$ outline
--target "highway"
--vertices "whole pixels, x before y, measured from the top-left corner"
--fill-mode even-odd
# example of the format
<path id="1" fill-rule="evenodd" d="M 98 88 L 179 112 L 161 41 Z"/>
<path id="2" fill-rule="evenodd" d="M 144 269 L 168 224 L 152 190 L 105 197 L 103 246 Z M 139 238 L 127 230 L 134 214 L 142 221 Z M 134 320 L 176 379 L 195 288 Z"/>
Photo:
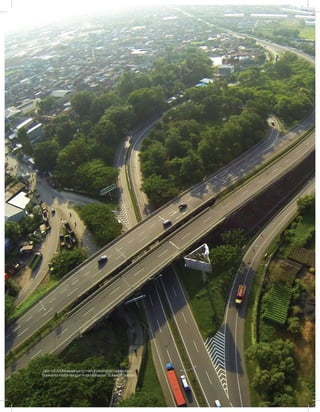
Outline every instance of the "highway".
<path id="1" fill-rule="evenodd" d="M 296 139 L 300 134 L 309 129 L 314 122 L 314 114 L 302 123 L 285 136 L 280 136 L 278 131 L 272 128 L 268 137 L 202 183 L 193 187 L 171 202 L 156 211 L 133 228 L 110 243 L 99 252 L 93 255 L 80 266 L 74 269 L 67 278 L 39 302 L 31 308 L 6 330 L 5 345 L 7 352 L 22 342 L 53 317 L 55 313 L 61 311 L 77 299 L 94 285 L 98 285 L 104 279 L 129 261 L 135 258 L 149 245 L 155 242 L 163 232 L 162 221 L 169 218 L 175 226 L 203 204 L 214 197 L 220 192 L 265 162 L 274 154 Z M 98 268 L 97 259 L 100 254 L 107 254 L 108 262 L 103 268 Z M 188 203 L 188 208 L 184 213 L 180 213 L 177 207 L 180 202 Z M 43 306 L 47 309 L 43 312 Z"/>
<path id="2" fill-rule="evenodd" d="M 51 353 L 63 349 L 75 338 L 113 309 L 136 291 L 149 279 L 158 273 L 190 247 L 223 221 L 225 217 L 243 205 L 256 194 L 257 190 L 261 190 L 277 179 L 301 159 L 314 152 L 314 132 L 300 144 L 265 171 L 259 174 L 219 203 L 207 209 L 184 225 L 170 234 L 160 242 L 156 244 L 145 254 L 123 271 L 122 275 L 115 279 L 109 286 L 102 288 L 100 292 L 77 310 L 73 315 L 59 326 L 59 330 L 52 333 L 43 339 L 18 361 L 15 367 L 24 367 L 35 354 Z M 29 324 L 35 325 L 33 330 L 27 329 L 28 334 L 36 330 L 40 322 L 47 316 L 47 312 L 54 314 L 53 309 L 61 295 L 51 294 L 37 304 L 36 319 L 28 319 Z M 81 272 L 88 281 L 98 273 L 96 259 L 79 268 Z M 176 205 L 166 208 L 172 212 L 169 216 L 172 220 L 181 218 Z M 85 266 L 92 264 L 92 274 Z M 63 294 L 72 293 L 64 289 Z M 215 185 L 210 191 L 216 191 Z M 51 302 L 47 299 L 52 299 L 56 298 Z"/>
<path id="3" fill-rule="evenodd" d="M 248 384 L 245 371 L 244 348 L 244 324 L 246 320 L 246 308 L 251 286 L 258 267 L 263 260 L 266 252 L 272 242 L 288 225 L 297 214 L 297 199 L 302 196 L 313 193 L 315 189 L 315 179 L 313 178 L 302 189 L 260 232 L 252 242 L 248 248 L 244 256 L 241 264 L 232 284 L 227 304 L 224 321 L 216 335 L 205 344 L 210 348 L 217 343 L 217 338 L 223 335 L 225 355 L 225 366 L 227 387 L 233 389 L 229 391 L 230 402 L 235 406 L 249 406 L 249 401 Z M 246 284 L 247 288 L 246 297 L 238 310 L 236 307 L 234 301 L 236 294 L 237 288 L 239 284 Z M 215 366 L 219 367 L 224 366 L 217 362 Z M 250 322 L 250 318 L 246 321 Z"/>

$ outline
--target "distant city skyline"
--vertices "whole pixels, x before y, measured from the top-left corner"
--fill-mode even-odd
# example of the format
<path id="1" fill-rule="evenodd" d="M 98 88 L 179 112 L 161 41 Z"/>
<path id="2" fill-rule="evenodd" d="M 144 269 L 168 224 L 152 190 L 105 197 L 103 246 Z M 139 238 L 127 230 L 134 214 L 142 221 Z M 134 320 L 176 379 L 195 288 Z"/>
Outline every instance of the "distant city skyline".
<path id="1" fill-rule="evenodd" d="M 124 9 L 135 8 L 138 6 L 163 5 L 181 5 L 185 4 L 206 5 L 252 5 L 291 5 L 297 7 L 316 7 L 316 0 L 286 0 L 279 2 L 272 0 L 135 0 L 134 2 L 129 0 L 116 0 L 115 2 L 107 4 L 100 0 L 88 0 L 86 1 L 72 0 L 4 0 L 0 4 L 1 20 L 4 24 L 5 30 L 8 31 L 16 30 L 20 27 L 42 26 L 72 17 L 76 17 L 85 14 L 92 13 L 96 11 L 112 11 Z"/>

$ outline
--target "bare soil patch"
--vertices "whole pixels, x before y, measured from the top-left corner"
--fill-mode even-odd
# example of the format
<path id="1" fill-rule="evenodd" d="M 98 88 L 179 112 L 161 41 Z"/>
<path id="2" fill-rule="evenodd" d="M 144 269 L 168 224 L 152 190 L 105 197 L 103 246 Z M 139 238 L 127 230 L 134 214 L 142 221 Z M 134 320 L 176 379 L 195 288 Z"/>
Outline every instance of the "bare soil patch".
<path id="1" fill-rule="evenodd" d="M 301 337 L 295 340 L 295 349 L 296 355 L 299 360 L 299 367 L 300 371 L 299 375 L 305 378 L 309 378 L 311 371 L 315 368 L 314 349 L 315 327 L 315 323 L 307 319 L 303 321 Z"/>

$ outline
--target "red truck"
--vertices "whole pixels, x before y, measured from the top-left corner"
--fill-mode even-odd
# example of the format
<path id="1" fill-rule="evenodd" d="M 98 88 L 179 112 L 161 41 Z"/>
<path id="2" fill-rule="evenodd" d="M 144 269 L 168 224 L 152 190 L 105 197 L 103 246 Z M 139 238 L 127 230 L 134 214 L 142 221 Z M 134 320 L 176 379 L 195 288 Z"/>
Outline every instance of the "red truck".
<path id="1" fill-rule="evenodd" d="M 240 305 L 245 295 L 246 289 L 246 285 L 242 284 L 241 283 L 238 287 L 235 302 L 236 304 Z"/>
<path id="2" fill-rule="evenodd" d="M 173 366 L 171 363 L 167 363 L 166 366 L 168 380 L 170 384 L 171 389 L 174 396 L 175 400 L 177 406 L 186 406 L 186 401 L 180 385 L 175 371 Z"/>

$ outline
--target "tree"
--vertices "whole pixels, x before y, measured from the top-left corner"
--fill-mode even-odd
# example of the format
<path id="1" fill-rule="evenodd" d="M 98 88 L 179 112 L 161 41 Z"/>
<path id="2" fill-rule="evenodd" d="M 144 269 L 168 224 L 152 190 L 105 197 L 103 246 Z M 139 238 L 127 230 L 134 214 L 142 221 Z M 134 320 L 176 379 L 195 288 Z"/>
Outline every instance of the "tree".
<path id="1" fill-rule="evenodd" d="M 86 91 L 82 91 L 77 93 L 71 98 L 71 104 L 73 109 L 75 110 L 82 120 L 86 119 L 90 119 L 90 117 L 91 111 L 90 113 L 92 101 L 94 100 L 94 96 L 93 93 Z"/>
<path id="2" fill-rule="evenodd" d="M 171 180 L 162 178 L 163 177 L 153 174 L 148 177 L 144 179 L 144 181 L 142 185 L 142 189 L 146 194 L 155 209 L 159 207 L 171 199 L 178 194 L 178 189 L 174 187 L 174 186 Z"/>
<path id="3" fill-rule="evenodd" d="M 20 128 L 17 135 L 17 140 L 23 147 L 23 152 L 27 155 L 32 156 L 33 152 L 33 150 L 32 145 L 25 129 L 26 128 Z"/>
<path id="4" fill-rule="evenodd" d="M 103 357 L 91 357 L 80 363 L 76 363 L 66 362 L 54 355 L 45 355 L 34 359 L 30 361 L 27 368 L 18 370 L 7 379 L 6 384 L 6 400 L 10 403 L 17 407 L 99 407 L 109 405 L 114 379 L 103 374 L 96 376 L 89 373 L 90 370 L 105 371 L 111 367 Z"/>
<path id="5" fill-rule="evenodd" d="M 127 100 L 127 104 L 132 105 L 134 111 L 137 119 L 140 122 L 147 121 L 145 120 L 152 118 L 156 114 L 161 112 L 165 108 L 167 104 L 165 99 L 163 90 L 161 87 L 157 86 L 158 87 L 137 89 L 130 93 Z"/>
<path id="6" fill-rule="evenodd" d="M 122 226 L 116 219 L 112 210 L 112 207 L 108 205 L 97 203 L 93 203 L 91 204 L 79 207 L 79 213 L 82 219 L 85 223 L 89 230 L 92 234 L 94 239 L 100 247 L 104 246 L 115 238 L 120 235 Z"/>
<path id="7" fill-rule="evenodd" d="M 106 187 L 117 182 L 119 171 L 117 168 L 111 167 L 106 166 L 102 160 L 94 159 L 90 161 L 83 164 L 78 167 L 75 174 L 74 183 L 74 187 L 90 193 L 98 194 L 101 189 Z"/>
<path id="8" fill-rule="evenodd" d="M 15 300 L 13 296 L 6 295 L 5 298 L 5 321 L 6 325 L 9 323 L 12 316 L 15 310 L 15 306 L 14 301 Z"/>
<path id="9" fill-rule="evenodd" d="M 9 239 L 15 244 L 19 242 L 21 235 L 21 228 L 18 222 L 12 221 L 7 221 L 5 224 L 5 236 Z"/>
<path id="10" fill-rule="evenodd" d="M 182 188 L 185 188 L 196 183 L 200 181 L 203 176 L 203 163 L 201 158 L 194 150 L 190 149 L 187 154 L 188 155 L 181 160 L 180 176 L 179 176 Z"/>
<path id="11" fill-rule="evenodd" d="M 300 321 L 298 317 L 294 316 L 295 317 L 290 317 L 287 319 L 288 325 L 288 326 L 287 330 L 293 334 L 295 335 L 299 335 L 300 334 L 302 329 L 301 326 Z"/>
<path id="12" fill-rule="evenodd" d="M 299 198 L 297 202 L 299 213 L 302 215 L 306 215 L 304 214 L 310 213 L 314 215 L 315 211 L 315 194 L 309 194 L 311 195 L 306 195 Z"/>
<path id="13" fill-rule="evenodd" d="M 52 269 L 52 273 L 54 278 L 60 279 L 74 268 L 79 265 L 87 258 L 87 254 L 84 249 L 75 248 L 71 250 L 61 250 L 59 254 L 55 255 L 55 257 L 51 260 L 50 265 Z"/>
<path id="14" fill-rule="evenodd" d="M 120 407 L 163 407 L 165 406 L 162 401 L 158 396 L 148 393 L 142 391 L 138 391 L 127 399 L 121 400 L 117 406 Z"/>
<path id="15" fill-rule="evenodd" d="M 210 259 L 212 267 L 212 271 L 217 274 L 227 271 L 230 272 L 235 270 L 239 265 L 241 261 L 241 253 L 237 247 L 227 244 L 225 245 L 221 245 L 214 248 L 210 250 Z"/>
<path id="16" fill-rule="evenodd" d="M 43 99 L 41 99 L 39 103 L 39 107 L 40 113 L 44 114 L 48 113 L 56 107 L 57 103 L 57 98 L 53 96 L 48 96 Z"/>
<path id="17" fill-rule="evenodd" d="M 37 143 L 34 148 L 34 160 L 37 167 L 40 171 L 47 171 L 54 170 L 56 164 L 57 158 L 59 151 L 59 146 L 56 140 L 52 140 L 48 141 L 45 141 Z"/>
<path id="18" fill-rule="evenodd" d="M 63 186 L 72 187 L 74 183 L 74 174 L 78 167 L 82 164 L 88 161 L 91 157 L 92 145 L 88 144 L 83 137 L 79 137 L 79 138 L 72 140 L 64 149 L 60 151 L 57 158 L 56 174 L 57 181 Z"/>
<path id="19" fill-rule="evenodd" d="M 221 235 L 222 241 L 226 244 L 234 246 L 239 249 L 241 249 L 245 244 L 247 240 L 244 230 L 240 228 L 236 229 L 233 229 L 222 233 Z"/>

